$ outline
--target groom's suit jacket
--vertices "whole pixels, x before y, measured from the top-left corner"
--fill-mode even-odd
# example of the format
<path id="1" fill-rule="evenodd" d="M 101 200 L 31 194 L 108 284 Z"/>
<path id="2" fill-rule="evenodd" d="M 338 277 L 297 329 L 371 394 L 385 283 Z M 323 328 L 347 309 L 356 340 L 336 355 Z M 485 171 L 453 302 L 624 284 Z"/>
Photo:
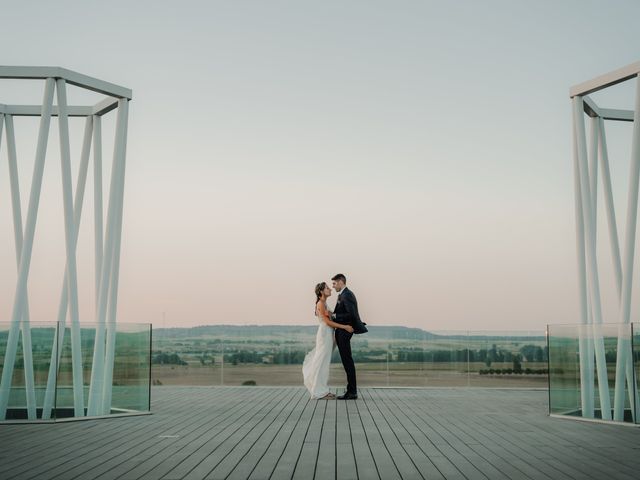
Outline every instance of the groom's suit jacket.
<path id="1" fill-rule="evenodd" d="M 339 294 L 337 303 L 335 307 L 335 320 L 337 323 L 351 325 L 353 328 L 355 334 L 360 334 L 368 332 L 364 322 L 362 322 L 359 315 L 357 301 L 355 295 L 347 287 Z"/>

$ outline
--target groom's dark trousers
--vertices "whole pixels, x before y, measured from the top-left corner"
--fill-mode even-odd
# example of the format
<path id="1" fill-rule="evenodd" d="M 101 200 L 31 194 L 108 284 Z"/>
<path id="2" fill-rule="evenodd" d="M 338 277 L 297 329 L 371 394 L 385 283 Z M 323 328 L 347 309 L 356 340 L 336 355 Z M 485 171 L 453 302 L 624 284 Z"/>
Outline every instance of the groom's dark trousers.
<path id="1" fill-rule="evenodd" d="M 360 334 L 368 332 L 366 326 L 360 319 L 356 297 L 346 286 L 340 294 L 335 309 L 335 322 L 352 326 L 355 334 Z M 347 392 L 353 394 L 357 394 L 356 372 L 354 362 L 352 357 L 350 341 L 353 334 L 341 329 L 337 329 L 335 334 L 336 340 L 343 366 L 347 376 Z"/>
<path id="2" fill-rule="evenodd" d="M 353 334 L 341 329 L 338 329 L 335 334 L 337 344 L 344 369 L 346 373 L 348 383 L 347 388 L 347 393 L 357 394 L 356 372 L 354 362 L 352 357 L 350 341 Z"/>

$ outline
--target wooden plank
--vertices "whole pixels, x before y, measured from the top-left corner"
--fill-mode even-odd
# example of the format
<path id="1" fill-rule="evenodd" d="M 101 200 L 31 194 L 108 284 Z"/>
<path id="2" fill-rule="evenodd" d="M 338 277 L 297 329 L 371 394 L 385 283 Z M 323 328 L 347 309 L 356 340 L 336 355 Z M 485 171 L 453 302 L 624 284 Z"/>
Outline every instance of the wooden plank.
<path id="1" fill-rule="evenodd" d="M 361 389 L 358 401 L 310 401 L 304 388 L 238 387 L 162 387 L 154 388 L 154 415 L 58 424 L 0 426 L 0 478 L 58 478 L 143 479 L 216 477 L 264 479 L 299 478 L 421 478 L 473 479 L 500 478 L 571 480 L 608 478 L 635 479 L 640 465 L 640 457 L 636 455 L 640 429 L 565 421 L 546 417 L 546 392 L 520 390 L 450 389 Z"/>
<path id="2" fill-rule="evenodd" d="M 94 476 L 107 472 L 112 476 L 123 475 L 133 478 L 137 478 L 145 475 L 165 460 L 174 461 L 177 454 L 194 440 L 228 418 L 237 408 L 237 403 L 242 397 L 242 390 L 230 390 L 222 391 L 219 395 L 202 397 L 200 401 L 180 402 L 186 407 L 180 413 L 175 423 L 163 428 L 161 435 L 154 435 L 126 449 L 123 453 L 104 462 L 100 466 L 92 468 L 91 472 Z"/>
<path id="3" fill-rule="evenodd" d="M 221 424 L 215 428 L 191 442 L 185 447 L 182 460 L 170 469 L 163 477 L 167 479 L 180 479 L 184 478 L 200 465 L 204 463 L 212 468 L 218 461 L 218 457 L 215 452 L 220 447 L 235 434 L 243 435 L 246 430 L 252 426 L 278 404 L 286 394 L 285 390 L 274 389 L 266 390 L 259 403 L 245 396 L 237 405 L 237 411 Z"/>
<path id="4" fill-rule="evenodd" d="M 365 406 L 368 410 L 383 441 L 392 458 L 395 465 L 399 473 L 402 478 L 425 478 L 418 469 L 411 458 L 404 449 L 396 432 L 390 425 L 385 414 L 379 408 L 378 403 L 372 395 L 372 390 L 363 390 L 361 394 Z M 408 443 L 414 443 L 404 430 L 402 437 Z"/>
<path id="5" fill-rule="evenodd" d="M 113 434 L 117 439 L 121 436 L 123 421 L 129 426 L 138 422 L 146 423 L 152 421 L 150 416 L 88 420 L 55 424 L 47 424 L 11 426 L 20 428 L 29 427 L 38 430 L 38 435 L 32 435 L 32 444 L 16 441 L 11 443 L 10 447 L 16 449 L 10 453 L 11 463 L 2 463 L 3 470 L 12 469 L 17 473 L 37 469 L 44 471 L 53 466 L 57 465 L 74 456 L 73 452 L 80 446 L 84 448 L 98 437 L 102 440 L 108 438 Z M 32 453 L 34 446 L 44 444 L 49 445 L 39 457 L 38 462 L 34 464 Z M 167 398 L 170 402 L 174 395 L 168 394 Z M 157 401 L 152 408 L 157 409 Z M 22 468 L 16 465 L 22 463 Z"/>
<path id="6" fill-rule="evenodd" d="M 412 423 L 417 428 L 412 431 L 416 439 L 416 444 L 428 457 L 440 473 L 446 478 L 482 478 L 484 475 L 456 452 L 452 454 L 449 443 L 437 433 L 423 417 L 414 414 L 407 406 L 405 399 L 406 395 L 399 395 L 393 399 L 399 418 L 403 418 L 404 422 Z M 420 401 L 412 395 L 410 398 L 414 402 Z M 425 446 L 430 444 L 434 447 L 425 450 Z"/>
<path id="7" fill-rule="evenodd" d="M 91 476 L 96 478 L 102 473 L 114 474 L 113 469 L 116 468 L 128 458 L 130 452 L 141 455 L 132 462 L 140 462 L 147 458 L 144 448 L 139 448 L 142 445 L 160 441 L 159 435 L 169 432 L 179 435 L 186 431 L 191 431 L 198 423 L 198 417 L 187 413 L 195 410 L 193 403 L 187 408 L 171 418 L 168 423 L 161 426 L 163 430 L 159 431 L 159 424 L 150 417 L 138 417 L 149 419 L 141 428 L 133 429 L 133 433 L 127 436 L 127 443 L 122 443 L 122 430 L 118 431 L 114 436 L 102 437 L 91 445 L 87 445 L 83 458 L 78 456 L 74 456 L 56 469 L 49 469 L 46 473 L 51 479 L 58 475 L 69 478 L 87 472 L 91 472 Z"/>
<path id="8" fill-rule="evenodd" d="M 230 447 L 229 451 L 220 462 L 209 474 L 203 477 L 209 480 L 216 479 L 226 479 L 235 468 L 244 462 L 252 448 L 260 443 L 259 455 L 263 454 L 266 447 L 274 436 L 266 434 L 272 426 L 276 425 L 271 431 L 276 431 L 278 425 L 275 423 L 279 417 L 282 423 L 295 402 L 299 394 L 295 389 L 287 389 L 288 395 L 282 401 L 257 423 L 243 436 L 238 435 L 239 441 L 234 445 Z M 186 478 L 202 479 L 203 478 L 197 468 Z M 266 436 L 261 444 L 262 436 Z M 251 466 L 256 465 L 253 462 Z M 243 478 L 246 478 L 246 473 Z"/>
<path id="9" fill-rule="evenodd" d="M 326 407 L 321 431 L 321 435 L 318 450 L 318 454 L 314 476 L 314 478 L 324 479 L 329 478 L 336 478 L 336 404 L 337 400 L 324 400 Z"/>
<path id="10" fill-rule="evenodd" d="M 444 479 L 444 476 L 425 453 L 418 445 L 418 437 L 415 425 L 402 418 L 397 411 L 390 398 L 394 394 L 389 390 L 381 390 L 375 391 L 378 395 L 378 405 L 383 413 L 396 428 L 400 435 L 398 436 L 405 450 L 423 477 L 431 479 Z M 432 455 L 436 455 L 441 456 L 441 453 L 429 442 Z M 449 473 L 452 473 L 452 469 L 449 469 Z M 457 472 L 454 467 L 454 473 Z"/>
<path id="11" fill-rule="evenodd" d="M 310 400 L 307 404 L 285 445 L 282 453 L 269 477 L 275 480 L 290 480 L 293 476 L 302 449 L 309 429 L 319 402 L 315 400 Z"/>
<path id="12" fill-rule="evenodd" d="M 313 476 L 315 471 L 324 417 L 327 406 L 327 400 L 315 400 L 318 404 L 315 410 L 304 439 L 301 451 L 296 463 L 293 475 L 293 480 L 308 480 L 309 476 Z"/>
<path id="13" fill-rule="evenodd" d="M 386 446 L 367 407 L 362 399 L 359 399 L 354 402 L 362 423 L 365 435 L 374 460 L 379 477 L 383 479 L 400 479 L 401 477 L 393 458 Z M 359 393 L 362 395 L 364 391 L 362 388 Z"/>
<path id="14" fill-rule="evenodd" d="M 299 389 L 299 394 L 297 400 L 280 426 L 272 440 L 267 436 L 263 436 L 260 442 L 266 442 L 266 445 L 258 444 L 245 458 L 241 466 L 237 467 L 229 476 L 229 480 L 238 479 L 268 479 L 274 470 L 278 461 L 283 454 L 297 424 L 300 420 L 309 402 L 309 396 L 305 389 Z M 257 457 L 257 452 L 264 450 L 261 456 Z"/>
<path id="15" fill-rule="evenodd" d="M 358 479 L 358 474 L 355 457 L 355 451 L 352 440 L 349 414 L 348 409 L 349 401 L 336 401 L 336 435 L 335 439 L 336 457 L 336 478 L 347 480 Z M 363 474 L 363 478 L 372 478 L 371 476 L 365 477 Z M 372 466 L 375 467 L 372 461 L 371 462 Z M 377 478 L 377 471 L 375 475 Z"/>
<path id="16" fill-rule="evenodd" d="M 344 406 L 347 413 L 347 417 L 351 434 L 351 440 L 356 468 L 358 477 L 364 479 L 371 479 L 380 478 L 377 468 L 364 428 L 363 424 L 358 411 L 358 401 L 354 402 L 350 401 L 340 402 Z"/>

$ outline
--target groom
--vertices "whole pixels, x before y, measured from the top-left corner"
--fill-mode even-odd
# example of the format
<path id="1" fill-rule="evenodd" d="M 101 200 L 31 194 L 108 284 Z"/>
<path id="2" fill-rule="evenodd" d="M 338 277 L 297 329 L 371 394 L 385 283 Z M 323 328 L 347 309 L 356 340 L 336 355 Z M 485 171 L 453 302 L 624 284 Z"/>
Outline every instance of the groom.
<path id="1" fill-rule="evenodd" d="M 342 400 L 357 399 L 356 372 L 351 352 L 351 348 L 350 341 L 353 334 L 361 334 L 367 332 L 366 324 L 361 321 L 358 311 L 357 301 L 355 295 L 346 286 L 346 277 L 342 274 L 337 274 L 332 279 L 333 287 L 339 295 L 333 316 L 334 321 L 341 324 L 347 324 L 353 327 L 354 332 L 350 333 L 342 329 L 337 329 L 335 333 L 336 342 L 338 347 L 343 366 L 347 376 L 348 383 L 346 393 L 336 398 Z"/>

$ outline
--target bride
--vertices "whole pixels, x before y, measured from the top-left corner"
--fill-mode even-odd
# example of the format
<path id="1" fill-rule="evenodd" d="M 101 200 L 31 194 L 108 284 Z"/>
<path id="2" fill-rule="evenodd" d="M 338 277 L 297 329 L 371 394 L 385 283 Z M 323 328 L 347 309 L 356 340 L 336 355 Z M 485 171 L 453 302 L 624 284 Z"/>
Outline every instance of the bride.
<path id="1" fill-rule="evenodd" d="M 331 290 L 327 285 L 325 281 L 315 286 L 316 302 L 315 315 L 320 323 L 317 331 L 315 348 L 310 351 L 306 356 L 303 363 L 303 369 L 304 384 L 309 391 L 312 399 L 335 399 L 335 395 L 329 391 L 328 384 L 330 363 L 332 352 L 335 347 L 334 338 L 334 329 L 344 329 L 352 334 L 353 328 L 349 325 L 339 324 L 331 320 L 331 312 L 327 309 L 326 300 L 331 294 Z"/>

